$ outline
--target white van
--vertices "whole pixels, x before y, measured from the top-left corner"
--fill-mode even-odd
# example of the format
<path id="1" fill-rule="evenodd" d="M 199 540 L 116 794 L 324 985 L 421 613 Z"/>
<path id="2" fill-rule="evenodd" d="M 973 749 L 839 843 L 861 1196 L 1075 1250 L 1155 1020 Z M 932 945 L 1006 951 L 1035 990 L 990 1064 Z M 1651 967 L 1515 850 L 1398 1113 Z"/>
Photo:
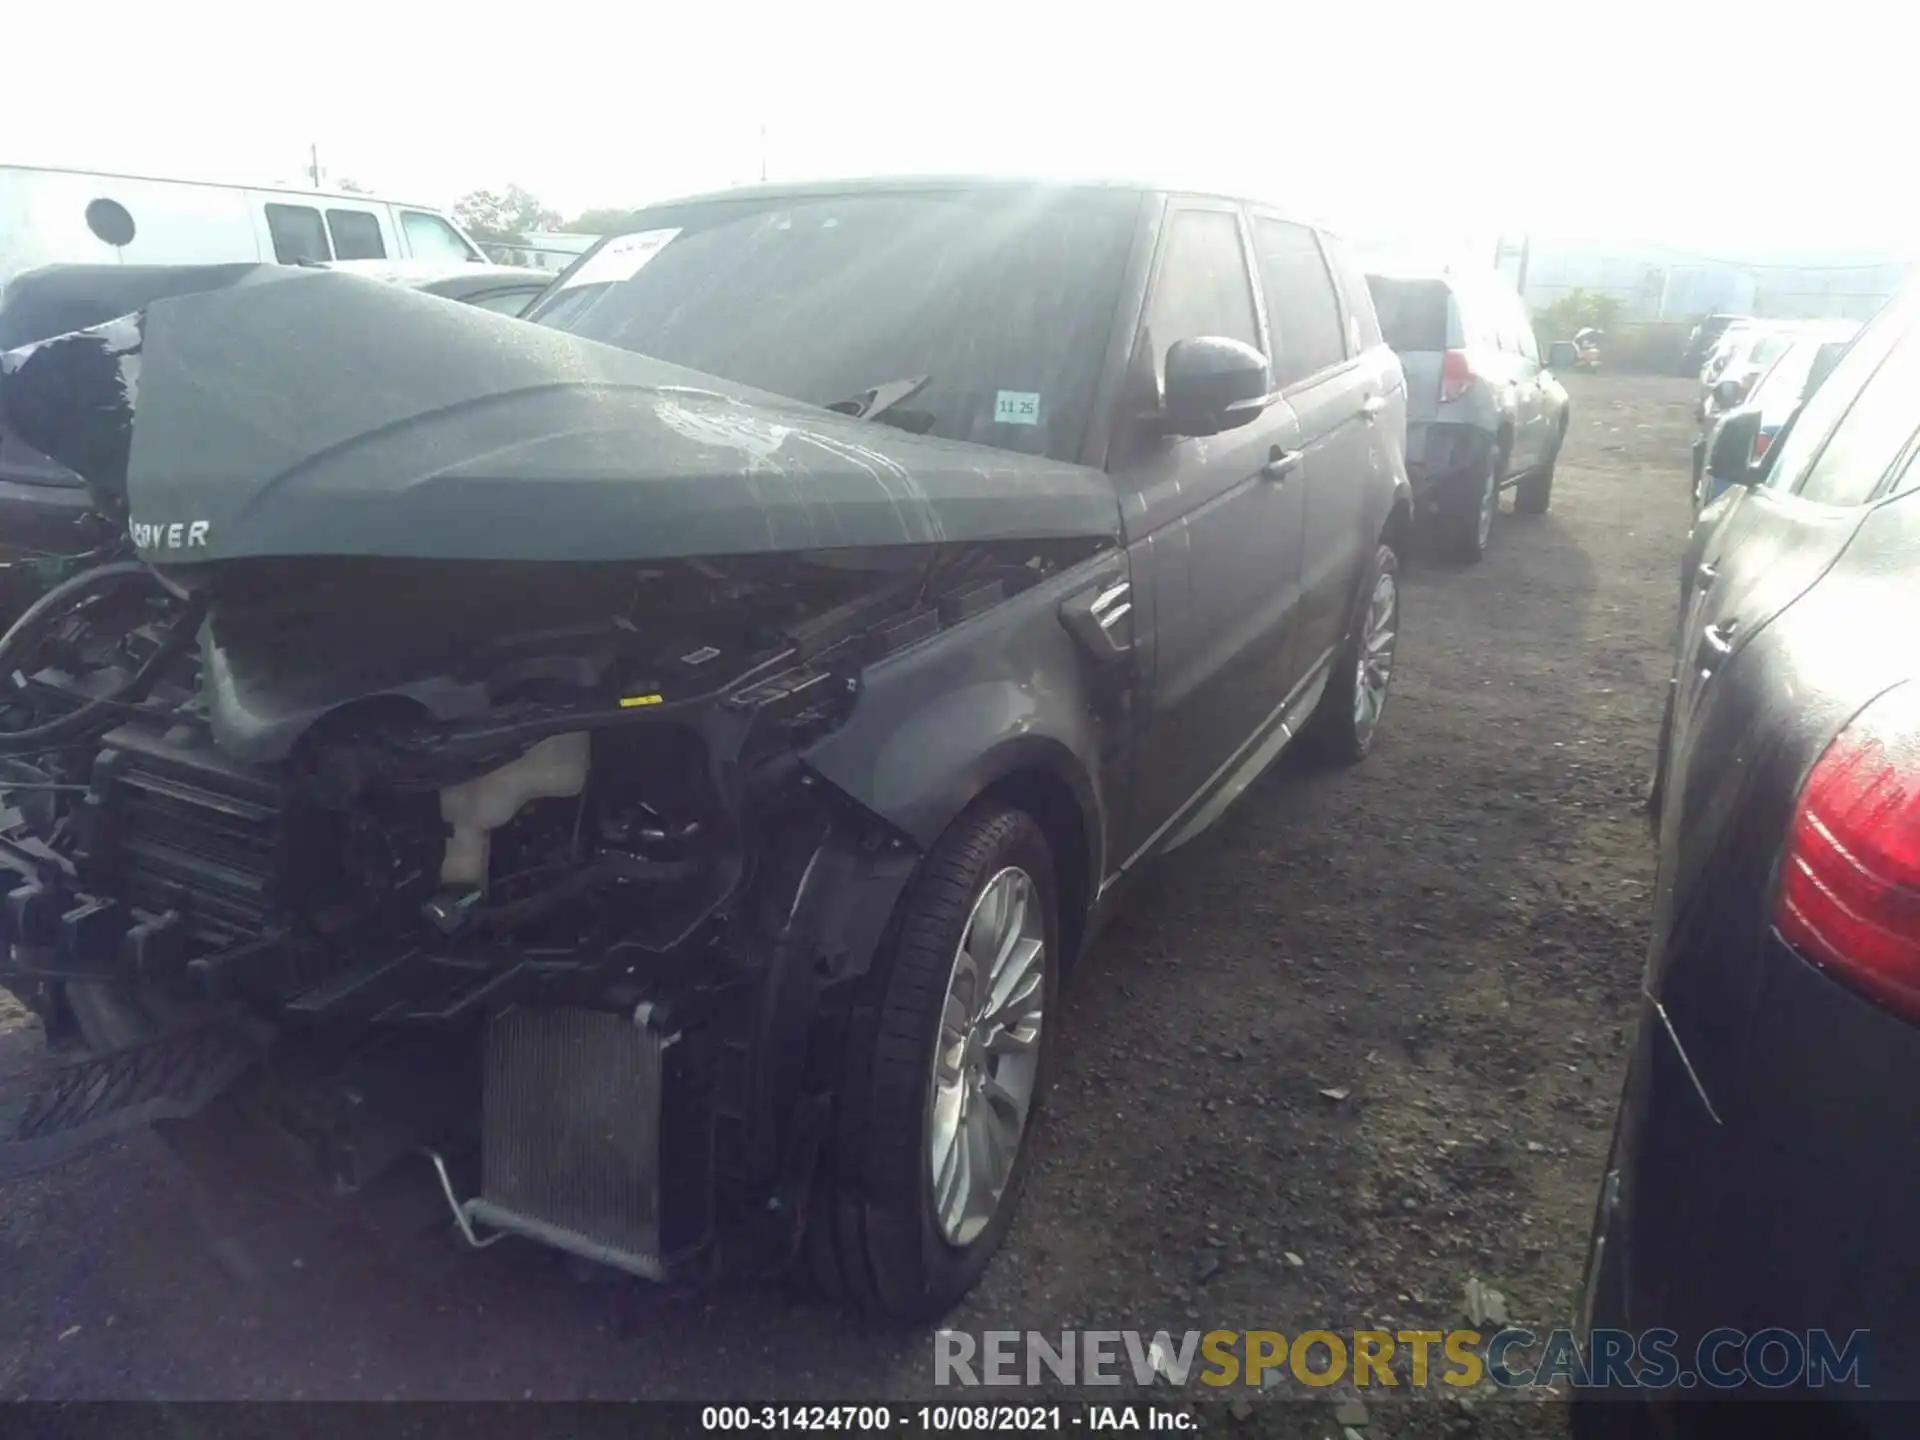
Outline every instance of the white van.
<path id="1" fill-rule="evenodd" d="M 111 263 L 178 264 L 403 259 L 483 262 L 481 250 L 449 217 L 434 207 L 390 201 L 363 194 L 160 179 L 81 171 L 0 165 L 0 283 L 23 270 L 54 263 Z"/>

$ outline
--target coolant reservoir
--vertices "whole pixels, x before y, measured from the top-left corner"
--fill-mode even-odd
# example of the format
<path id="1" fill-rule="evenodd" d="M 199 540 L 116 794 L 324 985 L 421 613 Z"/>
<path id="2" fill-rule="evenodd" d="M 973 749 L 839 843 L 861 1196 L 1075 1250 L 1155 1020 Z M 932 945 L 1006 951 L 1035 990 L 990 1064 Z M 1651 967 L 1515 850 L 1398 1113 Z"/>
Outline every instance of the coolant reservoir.
<path id="1" fill-rule="evenodd" d="M 590 740 L 585 731 L 551 737 L 534 745 L 522 756 L 495 771 L 440 790 L 441 812 L 450 830 L 442 863 L 442 884 L 476 890 L 485 884 L 489 867 L 490 832 L 509 822 L 529 799 L 577 797 L 585 787 L 589 766 Z"/>

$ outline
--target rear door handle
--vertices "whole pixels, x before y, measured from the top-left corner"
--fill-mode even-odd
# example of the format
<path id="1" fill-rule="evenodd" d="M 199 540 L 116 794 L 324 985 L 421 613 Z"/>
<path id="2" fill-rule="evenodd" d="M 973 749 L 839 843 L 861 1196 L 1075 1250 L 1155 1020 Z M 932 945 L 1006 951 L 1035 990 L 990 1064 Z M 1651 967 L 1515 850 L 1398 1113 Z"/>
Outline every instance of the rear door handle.
<path id="1" fill-rule="evenodd" d="M 1276 444 L 1270 451 L 1269 459 L 1261 468 L 1261 475 L 1269 480 L 1282 481 L 1303 463 L 1304 452 L 1297 450 L 1285 450 Z"/>
<path id="2" fill-rule="evenodd" d="M 1696 569 L 1695 584 L 1696 591 L 1703 593 L 1711 587 L 1718 573 L 1715 566 L 1707 562 L 1701 562 Z"/>
<path id="3" fill-rule="evenodd" d="M 1700 680 L 1706 681 L 1711 679 L 1732 651 L 1737 622 L 1730 619 L 1705 626 L 1703 633 L 1703 652 L 1700 657 Z"/>
<path id="4" fill-rule="evenodd" d="M 1361 405 L 1358 412 L 1360 417 L 1370 422 L 1374 421 L 1385 407 L 1385 402 L 1383 398 L 1376 396 L 1368 399 Z"/>

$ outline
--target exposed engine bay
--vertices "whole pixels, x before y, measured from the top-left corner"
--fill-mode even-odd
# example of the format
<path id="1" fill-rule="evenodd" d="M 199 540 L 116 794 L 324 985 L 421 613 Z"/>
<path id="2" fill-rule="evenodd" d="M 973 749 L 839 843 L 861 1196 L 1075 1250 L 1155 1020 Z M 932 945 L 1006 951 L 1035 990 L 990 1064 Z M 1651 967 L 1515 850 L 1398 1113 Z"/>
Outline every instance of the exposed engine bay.
<path id="1" fill-rule="evenodd" d="M 822 417 L 819 465 L 873 480 L 875 524 L 853 523 L 847 485 L 799 461 L 808 421 L 625 379 L 607 421 L 608 371 L 642 359 L 551 336 L 511 387 L 496 376 L 467 401 L 428 396 L 419 443 L 393 415 L 394 375 L 358 377 L 382 403 L 354 418 L 332 400 L 324 423 L 356 440 L 286 438 L 313 420 L 251 417 L 231 454 L 205 423 L 209 344 L 243 367 L 249 350 L 245 321 L 244 289 L 176 299 L 68 342 L 79 362 L 44 383 L 60 344 L 10 355 L 0 388 L 7 425 L 84 478 L 123 536 L 34 603 L 0 641 L 1 982 L 32 1007 L 78 1068 L 36 1100 L 11 1136 L 17 1156 L 38 1164 L 134 1124 L 196 1118 L 216 1101 L 290 1138 L 327 1185 L 349 1192 L 430 1151 L 463 1225 L 513 1230 L 657 1279 L 715 1259 L 716 1237 L 771 1265 L 792 1242 L 844 1012 L 917 858 L 913 837 L 813 771 L 806 751 L 858 707 L 870 667 L 952 631 L 1111 546 L 1111 533 L 1071 518 L 1072 473 L 1013 457 L 1000 496 L 954 460 L 975 525 L 959 526 L 903 460 L 853 452 Z M 689 509 L 703 476 L 723 471 L 762 493 L 835 490 L 833 526 L 796 521 L 807 495 L 733 517 L 754 539 L 723 555 L 635 541 L 637 479 L 615 494 L 606 458 L 661 434 L 625 417 L 640 402 L 684 447 L 635 465 L 688 482 L 659 503 L 689 536 L 721 533 Z M 516 323 L 331 275 L 261 284 L 259 356 L 276 350 L 290 297 L 313 318 L 361 308 L 400 332 L 418 315 L 443 351 L 467 337 L 496 369 Z M 489 470 L 500 444 L 481 419 L 468 450 L 449 453 L 447 416 L 498 400 L 524 428 L 535 397 L 579 391 L 602 425 L 585 457 L 559 455 L 575 413 L 540 430 L 542 482 L 517 485 Z M 437 484 L 457 469 L 481 510 L 419 535 Z M 239 495 L 212 479 L 241 463 L 248 433 L 289 450 Z M 580 475 L 619 512 L 579 513 L 572 561 L 548 507 L 581 501 Z M 891 544 L 786 546 L 785 534 L 867 535 L 898 522 Z M 294 553 L 288 525 L 336 537 L 323 553 Z M 554 376 L 557 340 L 582 353 L 587 375 Z M 1005 497 L 1024 485 L 1051 519 L 1025 520 Z M 510 555 L 517 516 L 536 534 L 524 559 Z M 166 328 L 182 339 L 167 380 Z"/>
<path id="2" fill-rule="evenodd" d="M 88 570 L 50 594 L 7 638 L 4 660 L 16 678 L 0 739 L 8 964 L 0 977 L 39 1012 L 52 1038 L 84 1050 L 154 1041 L 233 1014 L 267 1026 L 295 1069 L 277 1077 L 276 1114 L 336 1186 L 364 1185 L 407 1141 L 461 1148 L 460 1122 L 477 1117 L 482 1056 L 446 1039 L 481 1045 L 489 1019 L 525 1006 L 604 1017 L 635 1040 L 701 1032 L 699 1071 L 668 1090 L 700 1128 L 729 1088 L 772 1077 L 724 1073 L 727 1057 L 785 1066 L 785 1094 L 801 1095 L 805 1055 L 768 1056 L 751 1030 L 791 1003 L 759 989 L 849 979 L 914 858 L 905 837 L 809 773 L 799 754 L 857 701 L 863 667 L 1045 574 L 1044 557 L 989 547 L 615 567 L 416 566 L 384 561 L 278 563 L 182 577 L 123 560 Z M 370 1065 L 420 1103 L 423 1074 L 442 1095 L 417 1136 L 354 1134 Z M 779 1157 L 740 1154 L 737 1163 L 772 1181 Z M 802 917 L 794 907 L 829 897 L 845 914 Z"/>

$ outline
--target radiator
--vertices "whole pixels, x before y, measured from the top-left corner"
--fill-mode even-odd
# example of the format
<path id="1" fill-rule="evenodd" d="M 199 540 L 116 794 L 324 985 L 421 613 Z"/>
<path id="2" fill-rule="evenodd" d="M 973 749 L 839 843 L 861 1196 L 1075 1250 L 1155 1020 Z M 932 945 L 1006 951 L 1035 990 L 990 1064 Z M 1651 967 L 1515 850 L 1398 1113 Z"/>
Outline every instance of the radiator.
<path id="1" fill-rule="evenodd" d="M 668 1250 L 689 1239 L 678 1199 L 663 1196 L 663 1137 L 673 1128 L 662 1120 L 678 1081 L 668 1055 L 678 1043 L 625 1015 L 573 1009 L 517 1008 L 490 1020 L 485 1062 L 481 1195 L 469 1205 L 472 1218 L 653 1280 L 666 1280 Z M 704 1168 L 704 1145 L 674 1159 Z M 704 1195 L 706 1175 L 681 1174 L 680 1181 L 694 1180 Z"/>

